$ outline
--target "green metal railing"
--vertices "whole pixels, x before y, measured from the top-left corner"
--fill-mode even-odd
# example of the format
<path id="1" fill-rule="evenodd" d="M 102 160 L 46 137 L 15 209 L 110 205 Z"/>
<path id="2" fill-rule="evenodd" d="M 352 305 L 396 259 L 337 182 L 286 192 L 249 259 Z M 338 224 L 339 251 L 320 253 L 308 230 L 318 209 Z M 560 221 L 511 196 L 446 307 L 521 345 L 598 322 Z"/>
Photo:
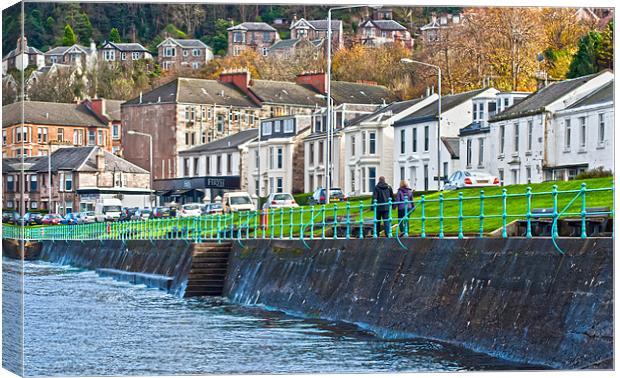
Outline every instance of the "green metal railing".
<path id="1" fill-rule="evenodd" d="M 520 220 L 526 230 L 521 235 L 530 239 L 533 235 L 533 225 L 541 223 L 541 219 L 551 222 L 551 235 L 554 239 L 558 237 L 558 220 L 564 220 L 580 224 L 579 237 L 588 238 L 588 223 L 592 217 L 613 217 L 613 187 L 599 188 L 587 188 L 585 183 L 578 189 L 560 191 L 555 185 L 551 191 L 534 192 L 528 187 L 524 193 L 509 193 L 505 188 L 499 194 L 488 194 L 482 189 L 477 196 L 466 196 L 461 192 L 455 194 L 441 193 L 430 198 L 423 195 L 417 200 L 406 199 L 400 202 L 376 203 L 345 203 L 305 207 L 271 209 L 259 211 L 249 211 L 181 218 L 172 218 L 72 225 L 20 227 L 14 225 L 2 224 L 3 238 L 31 240 L 175 240 L 180 239 L 194 242 L 257 239 L 296 239 L 307 240 L 333 238 L 338 239 L 392 237 L 390 238 L 413 237 L 426 238 L 432 236 L 440 238 L 451 237 L 486 237 L 490 232 L 498 230 L 503 238 L 508 237 L 509 222 Z M 602 197 L 609 207 L 609 211 L 589 211 L 588 203 L 600 206 Z M 533 214 L 534 207 L 553 209 L 548 215 Z M 399 217 L 397 210 L 400 205 L 405 214 Z"/>

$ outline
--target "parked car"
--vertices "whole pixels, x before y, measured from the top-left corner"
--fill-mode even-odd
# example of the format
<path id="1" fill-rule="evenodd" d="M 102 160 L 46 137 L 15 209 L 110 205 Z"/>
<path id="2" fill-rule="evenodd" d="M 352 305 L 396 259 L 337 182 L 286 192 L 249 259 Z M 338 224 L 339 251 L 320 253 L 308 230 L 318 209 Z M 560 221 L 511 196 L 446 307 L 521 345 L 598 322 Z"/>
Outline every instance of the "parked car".
<path id="1" fill-rule="evenodd" d="M 326 203 L 326 190 L 323 188 L 318 188 L 309 199 L 309 205 L 321 205 Z M 329 202 L 339 202 L 346 201 L 347 197 L 341 189 L 341 188 L 334 187 L 329 190 Z"/>
<path id="2" fill-rule="evenodd" d="M 114 198 L 105 198 L 97 201 L 95 206 L 95 210 L 96 218 L 97 222 L 114 221 L 118 221 L 121 215 L 122 204 L 120 199 Z"/>
<path id="3" fill-rule="evenodd" d="M 151 209 L 138 209 L 134 214 L 132 219 L 137 220 L 148 220 L 150 217 L 152 212 Z"/>
<path id="4" fill-rule="evenodd" d="M 57 225 L 61 223 L 62 217 L 58 214 L 46 214 L 42 219 L 42 224 L 45 225 Z"/>
<path id="5" fill-rule="evenodd" d="M 264 203 L 263 208 L 275 208 L 296 207 L 300 207 L 296 202 L 293 197 L 290 193 L 271 193 L 267 198 L 266 202 Z"/>
<path id="6" fill-rule="evenodd" d="M 214 203 L 209 203 L 203 206 L 202 211 L 203 214 L 222 214 L 223 212 L 223 208 L 221 203 L 216 202 Z"/>
<path id="7" fill-rule="evenodd" d="M 118 220 L 121 221 L 128 221 L 133 219 L 135 212 L 139 209 L 137 208 L 131 208 L 125 207 L 123 208 L 122 208 L 120 216 Z"/>
<path id="8" fill-rule="evenodd" d="M 222 201 L 223 211 L 227 213 L 229 212 L 246 211 L 256 211 L 256 206 L 250 195 L 246 192 L 238 191 L 240 192 L 228 192 L 223 194 Z"/>
<path id="9" fill-rule="evenodd" d="M 42 223 L 43 214 L 36 212 L 29 212 L 24 215 L 22 224 L 27 225 L 41 225 Z"/>
<path id="10" fill-rule="evenodd" d="M 96 218 L 95 213 L 94 211 L 85 211 L 87 212 L 82 212 L 78 213 L 78 223 L 81 224 L 87 224 L 94 223 L 96 222 Z"/>
<path id="11" fill-rule="evenodd" d="M 76 213 L 68 213 L 61 219 L 60 223 L 64 225 L 73 225 L 78 224 L 78 217 Z"/>
<path id="12" fill-rule="evenodd" d="M 449 177 L 444 186 L 444 190 L 450 190 L 473 187 L 500 186 L 500 181 L 498 177 L 487 172 L 474 170 L 465 170 L 461 171 L 456 171 Z"/>
<path id="13" fill-rule="evenodd" d="M 194 217 L 201 216 L 202 214 L 202 204 L 198 203 L 189 203 L 181 206 L 181 208 L 179 212 L 179 216 L 182 217 Z"/>
<path id="14" fill-rule="evenodd" d="M 10 223 L 12 220 L 13 216 L 13 212 L 9 211 L 3 211 L 2 214 L 2 222 L 5 223 Z"/>
<path id="15" fill-rule="evenodd" d="M 170 207 L 156 207 L 152 212 L 150 215 L 150 218 L 158 219 L 159 218 L 169 218 L 171 215 L 171 211 Z"/>
<path id="16" fill-rule="evenodd" d="M 12 213 L 11 211 L 7 218 L 7 223 L 12 224 L 18 224 L 21 218 L 18 212 L 14 211 Z"/>

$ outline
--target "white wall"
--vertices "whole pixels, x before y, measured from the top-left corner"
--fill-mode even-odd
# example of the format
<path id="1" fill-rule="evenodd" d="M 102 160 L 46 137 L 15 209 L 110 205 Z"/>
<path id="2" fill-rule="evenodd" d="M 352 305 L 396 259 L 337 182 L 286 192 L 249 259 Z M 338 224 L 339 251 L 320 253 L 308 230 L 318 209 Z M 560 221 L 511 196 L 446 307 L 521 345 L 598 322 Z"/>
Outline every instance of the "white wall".
<path id="1" fill-rule="evenodd" d="M 277 192 L 277 182 L 278 178 L 282 179 L 282 192 L 292 192 L 293 180 L 293 170 L 294 138 L 274 138 L 260 143 L 260 150 L 258 142 L 253 142 L 248 145 L 247 162 L 248 172 L 246 172 L 248 180 L 248 192 L 252 194 L 257 193 L 257 188 L 256 181 L 258 178 L 259 166 L 257 165 L 256 154 L 259 153 L 260 175 L 260 195 L 265 196 L 272 192 Z M 282 149 L 282 168 L 277 168 L 277 153 L 278 149 Z M 273 160 L 270 164 L 270 149 L 273 149 Z M 273 188 L 270 187 L 273 182 Z"/>

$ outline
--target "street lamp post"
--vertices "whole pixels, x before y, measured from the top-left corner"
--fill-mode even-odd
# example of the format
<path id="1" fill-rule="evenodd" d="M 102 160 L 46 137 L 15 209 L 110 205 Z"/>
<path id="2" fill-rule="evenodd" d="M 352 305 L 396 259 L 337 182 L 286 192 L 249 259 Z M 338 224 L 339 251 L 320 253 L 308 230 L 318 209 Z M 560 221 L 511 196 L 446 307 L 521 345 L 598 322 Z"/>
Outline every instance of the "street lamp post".
<path id="1" fill-rule="evenodd" d="M 437 182 L 438 186 L 437 190 L 441 190 L 441 147 L 440 149 L 441 141 L 441 130 L 442 108 L 442 102 L 441 79 L 441 68 L 437 65 L 435 65 L 407 58 L 401 59 L 401 63 L 408 64 L 418 64 L 433 68 L 437 70 L 438 76 L 438 116 L 437 139 Z"/>
<path id="2" fill-rule="evenodd" d="M 132 130 L 128 130 L 127 133 L 129 135 L 135 135 L 144 136 L 149 138 L 149 154 L 150 176 L 150 186 L 151 192 L 153 189 L 153 174 L 154 176 L 153 167 L 153 152 L 152 135 L 147 133 L 140 132 Z M 150 198 L 151 208 L 153 208 L 153 196 L 151 193 Z"/>

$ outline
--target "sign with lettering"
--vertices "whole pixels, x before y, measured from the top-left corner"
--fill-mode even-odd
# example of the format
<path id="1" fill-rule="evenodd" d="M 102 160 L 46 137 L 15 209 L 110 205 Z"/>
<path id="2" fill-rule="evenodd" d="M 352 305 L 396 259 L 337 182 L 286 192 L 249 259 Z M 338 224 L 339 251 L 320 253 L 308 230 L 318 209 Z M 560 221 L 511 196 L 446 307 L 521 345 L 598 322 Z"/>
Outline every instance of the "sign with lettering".
<path id="1" fill-rule="evenodd" d="M 200 177 L 170 179 L 164 179 L 154 180 L 153 189 L 160 191 L 181 190 L 204 189 L 225 189 L 229 190 L 240 189 L 240 176 L 202 176 Z"/>

